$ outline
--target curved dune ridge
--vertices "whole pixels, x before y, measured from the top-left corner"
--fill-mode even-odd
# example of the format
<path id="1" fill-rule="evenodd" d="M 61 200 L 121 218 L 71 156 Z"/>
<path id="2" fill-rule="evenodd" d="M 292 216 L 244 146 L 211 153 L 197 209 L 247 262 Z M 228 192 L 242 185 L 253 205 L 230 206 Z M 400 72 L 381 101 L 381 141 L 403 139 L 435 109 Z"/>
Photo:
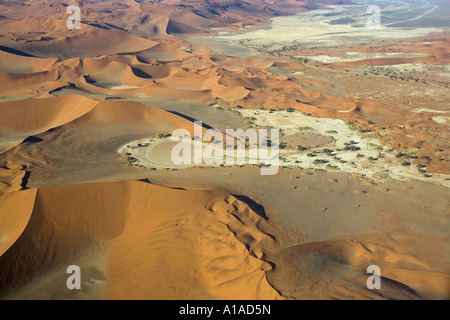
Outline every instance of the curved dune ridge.
<path id="1" fill-rule="evenodd" d="M 68 123 L 80 117 L 91 110 L 99 102 L 80 96 L 66 96 L 59 99 L 55 99 L 51 96 L 51 98 L 31 99 L 7 102 L 0 103 L 0 155 L 10 149 L 14 147 L 28 137 Z"/>
<path id="2" fill-rule="evenodd" d="M 13 245 L 23 232 L 30 218 L 34 205 L 36 194 L 36 189 L 33 190 L 28 190 L 21 192 L 15 192 L 1 197 L 0 206 L 0 216 L 2 223 L 0 231 L 0 257 Z"/>
<path id="3" fill-rule="evenodd" d="M 11 134 L 20 134 L 31 135 L 45 131 L 51 128 L 57 127 L 72 121 L 80 117 L 90 111 L 99 102 L 80 96 L 70 96 L 65 96 L 58 99 L 50 98 L 8 102 L 0 104 L 0 126 L 2 134 L 6 135 Z"/>
<path id="4" fill-rule="evenodd" d="M 107 284 L 100 298 L 115 299 L 275 299 L 280 297 L 267 281 L 265 273 L 272 266 L 261 259 L 265 248 L 275 241 L 260 229 L 262 219 L 246 205 L 234 198 L 221 192 L 207 191 L 191 191 L 162 188 L 145 182 L 118 182 L 45 188 L 12 193 L 0 199 L 1 216 L 12 223 L 6 225 L 2 224 L 2 255 L 0 259 L 0 292 L 4 295 L 8 290 L 31 280 L 40 281 L 55 271 L 76 263 L 88 255 L 104 255 L 104 265 L 99 267 L 106 272 Z M 48 298 L 65 288 L 66 276 L 62 276 L 59 283 L 47 284 L 37 298 Z M 14 217 L 6 213 L 15 201 L 20 201 L 21 205 Z M 83 285 L 89 291 L 93 285 L 90 278 L 83 278 Z M 26 287 L 19 293 L 25 298 L 36 298 L 28 295 Z"/>

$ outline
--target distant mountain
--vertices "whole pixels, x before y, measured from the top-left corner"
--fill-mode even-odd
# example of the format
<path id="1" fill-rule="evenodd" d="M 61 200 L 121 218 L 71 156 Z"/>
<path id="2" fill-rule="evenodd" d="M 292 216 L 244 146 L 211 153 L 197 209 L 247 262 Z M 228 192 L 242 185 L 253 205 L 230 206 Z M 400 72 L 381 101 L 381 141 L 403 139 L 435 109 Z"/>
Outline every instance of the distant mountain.
<path id="1" fill-rule="evenodd" d="M 138 35 L 154 37 L 185 34 L 196 34 L 208 32 L 211 28 L 234 27 L 238 28 L 248 25 L 258 25 L 266 23 L 271 17 L 290 15 L 324 7 L 319 4 L 352 4 L 352 1 L 342 0 L 308 0 L 304 1 L 290 0 L 191 0 L 187 1 L 181 0 L 124 0 L 120 1 L 92 0 L 69 0 L 65 2 L 58 2 L 47 0 L 36 0 L 4 1 L 0 0 L 0 10 L 4 18 L 0 20 L 18 20 L 29 17 L 44 18 L 52 18 L 57 17 L 64 21 L 67 16 L 66 10 L 69 5 L 76 5 L 80 7 L 82 14 L 81 19 L 83 23 L 108 28 L 115 28 L 119 30 L 131 32 Z"/>

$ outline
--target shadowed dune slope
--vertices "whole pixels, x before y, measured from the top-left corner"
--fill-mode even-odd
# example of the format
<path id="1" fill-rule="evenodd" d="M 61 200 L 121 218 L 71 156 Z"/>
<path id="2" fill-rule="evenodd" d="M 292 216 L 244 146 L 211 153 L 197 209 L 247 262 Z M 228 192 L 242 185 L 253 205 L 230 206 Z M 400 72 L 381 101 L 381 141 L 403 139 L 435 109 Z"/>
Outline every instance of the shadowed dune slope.
<path id="1" fill-rule="evenodd" d="M 71 96 L 56 98 L 48 98 L 29 100 L 0 103 L 0 129 L 3 134 L 26 134 L 30 135 L 50 129 L 65 124 L 78 118 L 91 110 L 99 102 L 80 96 Z"/>
<path id="2" fill-rule="evenodd" d="M 2 223 L 0 227 L 0 256 L 2 255 L 12 246 L 22 233 L 27 225 L 34 205 L 36 194 L 36 189 L 32 190 L 28 190 L 20 192 L 16 192 L 5 195 L 0 198 L 0 219 Z"/>
<path id="3" fill-rule="evenodd" d="M 61 126 L 74 120 L 80 117 L 91 110 L 98 102 L 84 97 L 71 95 L 55 99 L 54 97 L 49 98 L 31 99 L 6 102 L 0 103 L 0 154 L 12 148 L 29 136 L 35 135 L 46 131 L 53 128 Z"/>

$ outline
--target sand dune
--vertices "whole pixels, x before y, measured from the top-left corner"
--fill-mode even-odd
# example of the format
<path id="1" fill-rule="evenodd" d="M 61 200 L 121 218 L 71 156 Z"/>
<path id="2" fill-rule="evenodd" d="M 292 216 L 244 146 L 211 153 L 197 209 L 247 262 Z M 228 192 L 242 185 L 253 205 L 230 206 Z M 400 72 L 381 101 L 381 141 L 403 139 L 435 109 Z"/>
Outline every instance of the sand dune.
<path id="1" fill-rule="evenodd" d="M 21 101 L 7 102 L 0 104 L 0 127 L 3 135 L 20 135 L 27 136 L 43 132 L 49 129 L 63 125 L 78 118 L 92 109 L 98 102 L 79 96 L 67 96 L 59 98 L 48 98 L 33 100 L 25 100 Z"/>
<path id="2" fill-rule="evenodd" d="M 0 70 L 13 74 L 17 74 L 30 73 L 42 71 L 47 70 L 50 66 L 52 64 L 56 62 L 56 59 L 43 59 L 31 57 L 26 57 L 4 51 L 0 51 Z"/>
<path id="3" fill-rule="evenodd" d="M 76 261 L 86 255 L 95 255 L 99 249 L 105 257 L 107 285 L 101 297 L 112 299 L 206 299 L 273 299 L 281 296 L 267 282 L 264 271 L 271 269 L 270 265 L 260 259 L 264 245 L 274 241 L 255 225 L 261 218 L 244 204 L 222 192 L 175 190 L 154 186 L 144 182 L 122 182 L 59 187 L 16 192 L 1 198 L 0 205 L 3 210 L 19 199 L 23 199 L 23 213 L 14 217 L 8 243 L 16 236 L 18 240 L 0 258 L 0 289 L 3 295 L 14 286 L 33 279 L 37 281 L 47 273 Z M 65 280 L 46 288 L 36 297 L 27 295 L 26 285 L 21 294 L 21 298 L 41 298 L 47 295 L 51 296 L 65 286 Z M 30 215 L 30 219 L 23 233 L 19 235 Z"/>
<path id="4" fill-rule="evenodd" d="M 391 247 L 379 245 L 374 242 L 351 240 L 353 241 L 336 241 L 312 243 L 308 243 L 297 246 L 279 249 L 270 254 L 268 258 L 278 267 L 267 274 L 271 283 L 282 284 L 281 292 L 292 298 L 301 299 L 411 299 L 448 299 L 448 282 L 449 278 L 447 274 L 429 270 L 429 266 L 418 259 L 411 251 L 407 244 L 395 244 Z M 377 265 L 382 269 L 383 292 L 377 296 L 377 292 L 371 292 L 362 286 L 358 287 L 357 283 L 364 283 L 367 278 L 366 269 L 373 261 L 377 261 Z M 288 280 L 294 272 L 302 278 L 292 282 Z M 326 286 L 336 281 L 341 284 L 333 287 Z M 343 289 L 353 283 L 353 290 Z"/>
<path id="5" fill-rule="evenodd" d="M 33 136 L 66 124 L 76 119 L 89 112 L 98 102 L 79 96 L 66 96 L 59 98 L 44 98 L 32 100 L 24 100 L 0 103 L 0 156 L 2 156 L 22 143 L 34 143 L 43 140 Z M 0 195 L 14 191 L 20 190 L 26 186 L 27 168 L 27 162 L 3 160 L 0 169 Z M 35 158 L 30 161 L 37 161 Z"/>
<path id="6" fill-rule="evenodd" d="M 208 53 L 195 51 L 190 53 L 176 48 L 175 43 L 161 41 L 161 43 L 148 50 L 162 50 L 167 53 L 174 52 L 176 60 L 161 61 L 141 56 L 140 53 L 115 56 L 106 55 L 93 58 L 76 58 L 64 60 L 38 59 L 39 63 L 38 72 L 22 74 L 0 73 L 7 84 L 1 90 L 5 95 L 16 96 L 34 96 L 41 97 L 48 93 L 58 94 L 66 89 L 78 90 L 77 94 L 109 96 L 121 95 L 131 97 L 157 97 L 166 98 L 175 96 L 179 99 L 209 103 L 213 101 L 221 101 L 222 106 L 233 108 L 238 105 L 248 108 L 286 109 L 292 108 L 320 117 L 346 118 L 351 121 L 357 121 L 359 125 L 367 126 L 368 120 L 375 121 L 377 129 L 385 128 L 385 136 L 379 139 L 391 140 L 391 144 L 400 148 L 408 146 L 415 148 L 419 146 L 423 149 L 421 156 L 430 156 L 429 172 L 442 173 L 450 172 L 448 164 L 431 155 L 428 151 L 442 149 L 440 134 L 430 137 L 427 130 L 426 115 L 399 110 L 396 106 L 384 105 L 377 102 L 345 98 L 326 92 L 334 89 L 323 83 L 306 80 L 296 76 L 279 75 L 268 71 L 275 65 L 264 61 L 255 61 L 245 60 L 246 66 L 236 66 L 233 59 L 224 59 L 220 61 L 223 66 L 208 58 Z M 414 123 L 414 129 L 407 136 L 388 133 L 400 131 L 398 126 L 406 122 Z M 26 58 L 17 55 L 17 63 Z M 280 64 L 286 69 L 290 64 Z M 438 124 L 436 133 L 442 131 Z M 30 63 L 34 64 L 36 59 L 32 58 Z M 10 60 L 15 57 L 9 55 Z M 374 126 L 369 126 L 368 131 Z"/>
<path id="7" fill-rule="evenodd" d="M 0 202 L 0 215 L 2 222 L 0 230 L 1 237 L 0 240 L 0 256 L 2 256 L 16 241 L 19 238 L 26 227 L 29 221 L 35 200 L 36 194 L 36 190 L 28 190 L 20 192 L 15 192 L 2 196 Z"/>
<path id="8" fill-rule="evenodd" d="M 367 103 L 360 101 L 352 101 L 322 92 L 323 84 L 306 80 L 308 84 L 317 87 L 318 91 L 304 90 L 295 77 L 277 75 L 266 70 L 273 66 L 273 62 L 247 60 L 244 66 L 236 67 L 234 61 L 222 61 L 223 66 L 218 67 L 216 62 L 210 59 L 208 53 L 198 52 L 190 53 L 179 49 L 173 44 L 162 42 L 146 50 L 118 57 L 105 55 L 94 58 L 77 58 L 58 61 L 50 60 L 46 63 L 47 69 L 40 68 L 38 73 L 14 74 L 4 73 L 0 74 L 10 84 L 2 91 L 10 95 L 22 95 L 26 96 L 42 94 L 42 91 L 54 92 L 63 88 L 76 88 L 93 94 L 114 95 L 117 89 L 128 90 L 128 95 L 159 96 L 170 96 L 175 95 L 181 98 L 209 102 L 217 98 L 250 107 L 261 106 L 268 108 L 294 108 L 321 116 L 329 115 L 329 110 L 348 111 Z"/>
<path id="9" fill-rule="evenodd" d="M 72 264 L 78 264 L 85 273 L 83 281 L 84 294 L 90 294 L 97 299 L 254 299 L 438 299 L 447 297 L 448 276 L 436 266 L 443 261 L 425 262 L 427 242 L 413 248 L 407 232 L 398 240 L 384 234 L 365 234 L 346 239 L 306 243 L 281 247 L 267 231 L 268 221 L 246 204 L 223 192 L 164 188 L 144 182 L 115 182 L 53 187 L 14 192 L 0 198 L 1 216 L 12 222 L 1 230 L 4 235 L 3 253 L 0 258 L 0 291 L 5 299 L 57 299 L 78 298 L 64 288 L 67 275 L 62 271 Z M 368 277 L 364 270 L 374 262 L 382 268 L 383 288 L 381 292 L 368 290 L 363 285 Z M 15 215 L 7 214 L 9 208 L 19 200 L 22 204 Z M 17 285 L 21 290 L 12 291 Z"/>
<path id="10" fill-rule="evenodd" d="M 147 130 L 151 130 L 154 134 L 161 133 L 170 133 L 179 128 L 188 130 L 189 132 L 193 132 L 192 122 L 163 110 L 158 109 L 153 107 L 136 102 L 100 102 L 94 109 L 78 120 L 77 125 L 84 125 L 90 123 L 94 123 L 98 125 L 102 124 L 110 126 L 117 125 L 129 125 L 147 127 Z"/>
<path id="11" fill-rule="evenodd" d="M 22 185 L 26 172 L 18 169 L 17 168 L 13 169 L 9 168 L 0 168 L 0 196 L 7 193 L 20 190 L 22 189 Z"/>
<path id="12" fill-rule="evenodd" d="M 126 162 L 116 151 L 122 146 L 131 141 L 151 137 L 156 137 L 161 134 L 169 134 L 178 129 L 185 129 L 194 136 L 194 127 L 192 122 L 178 115 L 137 102 L 125 101 L 109 102 L 105 101 L 99 102 L 85 98 L 74 96 L 57 97 L 38 99 L 42 106 L 64 106 L 65 102 L 72 101 L 74 109 L 68 108 L 66 115 L 79 116 L 75 119 L 56 118 L 61 109 L 56 109 L 55 116 L 49 113 L 47 118 L 43 117 L 46 113 L 42 111 L 41 118 L 37 117 L 29 124 L 36 127 L 22 128 L 27 122 L 21 122 L 22 133 L 5 129 L 2 140 L 6 144 L 0 157 L 0 167 L 11 170 L 17 170 L 13 176 L 17 174 L 22 175 L 16 178 L 18 186 L 12 189 L 8 186 L 12 185 L 11 171 L 4 178 L 0 175 L 3 191 L 21 189 L 23 175 L 25 171 L 32 172 L 32 177 L 45 182 L 49 177 L 61 176 L 60 184 L 75 183 L 66 179 L 65 175 L 75 169 L 80 173 L 78 182 L 99 181 L 116 172 L 120 175 L 117 166 L 127 168 Z M 24 100 L 15 102 L 17 113 L 21 107 L 32 106 L 32 101 Z M 83 107 L 77 107 L 77 103 L 82 101 L 86 102 Z M 3 104 L 11 106 L 10 102 Z M 23 186 L 27 186 L 26 180 Z M 72 120 L 66 122 L 61 120 Z"/>
<path id="13" fill-rule="evenodd" d="M 66 24 L 66 19 L 53 17 L 44 18 L 32 17 L 25 18 L 2 25 L 1 32 L 8 33 L 14 32 L 16 37 L 2 40 L 4 45 L 27 53 L 33 55 L 41 57 L 65 58 L 87 56 L 94 57 L 103 54 L 111 54 L 132 51 L 138 51 L 152 47 L 156 44 L 154 41 L 144 39 L 121 30 L 109 27 L 100 27 L 84 24 L 82 29 L 69 33 Z M 44 42 L 39 34 L 47 34 Z M 24 38 L 28 41 L 20 40 Z"/>

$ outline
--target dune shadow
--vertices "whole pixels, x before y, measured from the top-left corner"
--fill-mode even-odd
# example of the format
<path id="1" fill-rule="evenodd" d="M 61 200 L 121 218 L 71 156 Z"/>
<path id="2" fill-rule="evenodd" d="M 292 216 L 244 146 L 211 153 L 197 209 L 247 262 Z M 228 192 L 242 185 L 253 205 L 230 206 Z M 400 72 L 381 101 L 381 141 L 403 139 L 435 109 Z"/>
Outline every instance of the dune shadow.
<path id="1" fill-rule="evenodd" d="M 266 214 L 264 207 L 248 197 L 243 195 L 237 195 L 233 194 L 234 197 L 238 200 L 246 204 L 256 213 L 262 218 L 268 221 L 269 219 L 267 215 Z"/>
<path id="2" fill-rule="evenodd" d="M 176 111 L 168 111 L 168 112 L 181 117 L 189 121 L 193 122 L 200 121 L 200 120 L 195 119 L 186 115 L 180 113 Z M 211 129 L 213 130 L 216 129 L 204 123 L 201 125 L 207 129 Z"/>
<path id="3" fill-rule="evenodd" d="M 137 180 L 139 182 L 147 183 L 150 184 L 155 185 L 148 179 L 150 178 L 146 178 Z M 165 187 L 173 190 L 177 190 L 186 191 L 188 190 L 186 188 L 178 187 Z M 154 184 L 157 185 L 159 184 Z"/>
<path id="4" fill-rule="evenodd" d="M 149 183 L 147 184 L 152 184 L 152 182 L 147 178 L 142 179 L 137 180 L 138 182 Z"/>
<path id="5" fill-rule="evenodd" d="M 98 82 L 92 78 L 88 75 L 84 75 L 86 76 L 83 76 L 85 80 L 88 84 L 92 84 L 94 85 Z"/>
<path id="6" fill-rule="evenodd" d="M 405 284 L 402 283 L 385 277 L 381 276 L 381 280 L 388 284 L 390 286 L 406 292 L 419 298 L 422 298 L 417 292 Z"/>
<path id="7" fill-rule="evenodd" d="M 137 55 L 136 54 L 136 58 L 138 62 L 146 64 L 148 64 L 152 61 L 148 58 L 144 57 Z"/>
<path id="8" fill-rule="evenodd" d="M 23 140 L 21 144 L 30 143 L 36 143 L 44 141 L 42 140 L 44 139 L 34 136 L 31 136 L 27 137 L 27 138 Z"/>
<path id="9" fill-rule="evenodd" d="M 105 26 L 101 25 L 97 23 L 87 23 L 88 25 L 98 28 L 102 29 L 109 30 L 109 28 Z"/>
<path id="10" fill-rule="evenodd" d="M 68 83 L 70 84 L 60 87 L 56 88 L 48 92 L 52 95 L 54 93 L 64 91 L 62 90 L 67 89 L 76 90 L 81 92 L 83 91 L 74 84 L 72 83 Z"/>
<path id="11" fill-rule="evenodd" d="M 129 31 L 123 28 L 117 26 L 113 24 L 105 22 L 104 24 L 108 27 L 112 29 L 116 29 L 121 31 L 129 33 Z"/>
<path id="12" fill-rule="evenodd" d="M 25 171 L 25 174 L 23 178 L 22 179 L 21 186 L 21 190 L 27 190 L 30 188 L 27 186 L 30 176 L 31 176 L 31 172 L 29 171 Z"/>
<path id="13" fill-rule="evenodd" d="M 152 77 L 148 74 L 141 70 L 132 66 L 131 65 L 131 69 L 134 75 L 141 78 L 147 79 L 151 79 Z"/>
<path id="14" fill-rule="evenodd" d="M 22 51 L 15 49 L 9 47 L 3 46 L 0 45 L 0 50 L 5 52 L 21 56 L 28 57 L 37 57 L 35 56 Z"/>
<path id="15" fill-rule="evenodd" d="M 381 280 L 381 284 L 383 287 L 383 284 L 386 285 L 391 288 L 400 292 L 405 292 L 417 298 L 422 299 L 423 299 L 423 297 L 419 295 L 416 291 L 407 285 L 403 283 L 386 277 L 380 276 Z M 382 292 L 378 292 L 380 296 L 384 297 L 384 295 Z M 372 275 L 371 273 L 367 273 L 367 275 Z"/>

